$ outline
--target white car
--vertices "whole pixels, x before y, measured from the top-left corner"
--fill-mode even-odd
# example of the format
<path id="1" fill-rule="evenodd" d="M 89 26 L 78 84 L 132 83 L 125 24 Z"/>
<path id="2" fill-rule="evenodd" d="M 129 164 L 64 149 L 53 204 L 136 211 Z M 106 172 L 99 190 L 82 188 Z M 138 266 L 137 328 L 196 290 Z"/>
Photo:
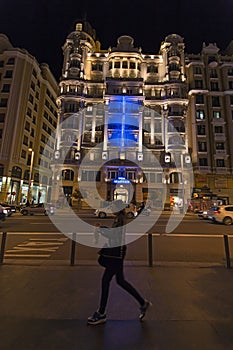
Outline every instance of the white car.
<path id="1" fill-rule="evenodd" d="M 224 205 L 214 208 L 216 209 L 210 212 L 209 217 L 212 221 L 225 224 L 226 225 L 231 225 L 233 222 L 233 205 Z"/>
<path id="2" fill-rule="evenodd" d="M 103 218 L 110 217 L 114 216 L 114 209 L 109 206 L 110 207 L 96 209 L 94 213 L 94 214 L 100 218 Z M 132 218 L 136 216 L 135 213 L 136 213 L 135 206 L 133 204 L 129 204 L 125 206 L 126 214 L 127 218 Z"/>

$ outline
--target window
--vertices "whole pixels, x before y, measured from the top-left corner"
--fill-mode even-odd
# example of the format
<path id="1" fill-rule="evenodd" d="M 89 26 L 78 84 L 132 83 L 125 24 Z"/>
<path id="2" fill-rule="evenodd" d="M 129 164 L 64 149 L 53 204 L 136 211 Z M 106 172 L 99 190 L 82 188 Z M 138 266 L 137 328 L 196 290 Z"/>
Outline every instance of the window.
<path id="1" fill-rule="evenodd" d="M 120 61 L 116 61 L 115 63 L 114 61 L 114 68 L 120 68 Z"/>
<path id="2" fill-rule="evenodd" d="M 225 167 L 225 163 L 224 159 L 216 159 L 216 166 L 219 167 Z"/>
<path id="3" fill-rule="evenodd" d="M 204 110 L 197 110 L 196 113 L 196 119 L 204 120 L 205 118 Z"/>
<path id="4" fill-rule="evenodd" d="M 4 113 L 0 113 L 0 123 L 4 122 L 5 120 L 5 114 Z"/>
<path id="5" fill-rule="evenodd" d="M 23 143 L 24 145 L 28 146 L 28 137 L 25 135 L 24 134 Z"/>
<path id="6" fill-rule="evenodd" d="M 158 73 L 158 66 L 154 65 L 155 64 L 151 64 L 147 66 L 147 73 Z"/>
<path id="7" fill-rule="evenodd" d="M 196 103 L 199 104 L 204 104 L 204 95 L 200 94 L 197 94 L 196 97 Z"/>
<path id="8" fill-rule="evenodd" d="M 216 119 L 220 119 L 221 117 L 221 112 L 219 111 L 214 111 L 213 114 L 213 118 Z"/>
<path id="9" fill-rule="evenodd" d="M 2 139 L 3 130 L 1 128 L 0 131 L 0 139 Z"/>
<path id="10" fill-rule="evenodd" d="M 6 70 L 5 75 L 4 77 L 7 78 L 12 78 L 13 74 L 13 71 L 11 70 Z"/>
<path id="11" fill-rule="evenodd" d="M 230 95 L 230 104 L 233 105 L 233 95 Z"/>
<path id="12" fill-rule="evenodd" d="M 29 100 L 33 105 L 33 102 L 34 100 L 32 95 L 30 93 L 29 96 Z"/>
<path id="13" fill-rule="evenodd" d="M 1 98 L 0 101 L 0 107 L 7 107 L 8 99 L 4 98 Z"/>
<path id="14" fill-rule="evenodd" d="M 214 91 L 218 91 L 219 89 L 218 82 L 211 82 L 210 85 L 211 90 Z"/>
<path id="15" fill-rule="evenodd" d="M 27 110 L 27 114 L 30 118 L 32 115 L 32 111 L 28 106 Z"/>
<path id="16" fill-rule="evenodd" d="M 195 67 L 194 68 L 194 74 L 200 74 L 198 75 L 202 74 L 202 72 L 201 67 L 197 66 Z"/>
<path id="17" fill-rule="evenodd" d="M 37 74 L 34 68 L 32 71 L 32 75 L 36 78 L 37 78 Z"/>
<path id="18" fill-rule="evenodd" d="M 30 124 L 27 120 L 25 123 L 25 129 L 28 131 L 30 131 Z"/>
<path id="19" fill-rule="evenodd" d="M 198 142 L 198 151 L 201 152 L 207 152 L 207 146 L 206 142 Z"/>
<path id="20" fill-rule="evenodd" d="M 21 154 L 21 158 L 26 159 L 26 151 L 24 150 L 22 150 Z"/>
<path id="21" fill-rule="evenodd" d="M 13 65 L 15 61 L 15 59 L 16 58 L 12 57 L 8 59 L 7 64 L 8 65 Z"/>
<path id="22" fill-rule="evenodd" d="M 224 143 L 223 142 L 220 142 L 216 143 L 216 150 L 224 150 L 225 148 L 224 147 Z"/>
<path id="23" fill-rule="evenodd" d="M 229 81 L 229 89 L 231 89 L 232 91 L 233 87 L 233 81 Z"/>
<path id="24" fill-rule="evenodd" d="M 0 67 L 4 67 L 4 61 L 2 59 L 0 62 Z"/>
<path id="25" fill-rule="evenodd" d="M 204 88 L 203 87 L 203 81 L 201 80 L 196 80 L 194 81 L 195 85 L 195 88 L 200 89 Z"/>
<path id="26" fill-rule="evenodd" d="M 103 70 L 103 66 L 102 63 L 92 63 L 92 71 L 102 71 Z"/>
<path id="27" fill-rule="evenodd" d="M 128 61 L 123 61 L 122 63 L 122 67 L 123 69 L 127 69 L 128 67 Z"/>
<path id="28" fill-rule="evenodd" d="M 12 167 L 12 171 L 11 173 L 12 177 L 15 177 L 20 179 L 22 174 L 22 169 L 20 167 L 14 166 Z"/>
<path id="29" fill-rule="evenodd" d="M 135 62 L 130 62 L 130 67 L 128 68 L 133 69 L 137 68 L 136 67 L 136 66 Z"/>
<path id="30" fill-rule="evenodd" d="M 210 78 L 217 78 L 218 77 L 216 69 L 210 69 Z"/>
<path id="31" fill-rule="evenodd" d="M 35 84 L 32 80 L 31 85 L 31 87 L 34 92 L 35 90 Z"/>
<path id="32" fill-rule="evenodd" d="M 222 134 L 223 132 L 223 127 L 221 126 L 215 126 L 214 128 L 214 132 L 217 134 Z"/>
<path id="33" fill-rule="evenodd" d="M 220 107 L 220 101 L 219 96 L 212 96 L 212 107 Z"/>
<path id="34" fill-rule="evenodd" d="M 199 158 L 199 165 L 202 166 L 208 166 L 208 159 L 206 158 Z"/>
<path id="35" fill-rule="evenodd" d="M 197 134 L 200 135 L 206 135 L 205 126 L 206 125 L 197 125 Z"/>
<path id="36" fill-rule="evenodd" d="M 10 84 L 3 84 L 2 91 L 3 92 L 9 92 L 10 90 Z"/>
<path id="37" fill-rule="evenodd" d="M 229 68 L 228 71 L 228 76 L 233 76 L 233 68 Z"/>

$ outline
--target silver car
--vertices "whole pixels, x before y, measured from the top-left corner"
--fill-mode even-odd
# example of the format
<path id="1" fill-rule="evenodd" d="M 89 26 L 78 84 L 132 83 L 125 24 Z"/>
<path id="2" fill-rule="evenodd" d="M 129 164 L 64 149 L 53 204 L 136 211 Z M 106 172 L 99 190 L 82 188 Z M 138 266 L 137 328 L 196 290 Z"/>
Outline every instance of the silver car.
<path id="1" fill-rule="evenodd" d="M 28 206 L 23 207 L 20 211 L 22 215 L 32 215 L 36 214 L 53 215 L 55 212 L 55 208 L 54 206 L 46 205 L 46 207 L 43 203 L 39 203 L 39 204 Z"/>

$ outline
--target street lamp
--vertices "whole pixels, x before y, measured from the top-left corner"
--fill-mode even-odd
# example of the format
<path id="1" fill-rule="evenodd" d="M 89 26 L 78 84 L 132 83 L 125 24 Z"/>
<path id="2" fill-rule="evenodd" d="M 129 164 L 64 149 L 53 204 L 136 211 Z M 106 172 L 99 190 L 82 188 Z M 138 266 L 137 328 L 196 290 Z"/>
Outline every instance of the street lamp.
<path id="1" fill-rule="evenodd" d="M 27 198 L 27 202 L 30 203 L 31 195 L 31 186 L 32 180 L 33 168 L 34 156 L 34 152 L 31 147 L 30 149 L 29 147 L 28 151 L 31 152 L 31 159 L 30 163 L 29 178 L 28 189 Z"/>

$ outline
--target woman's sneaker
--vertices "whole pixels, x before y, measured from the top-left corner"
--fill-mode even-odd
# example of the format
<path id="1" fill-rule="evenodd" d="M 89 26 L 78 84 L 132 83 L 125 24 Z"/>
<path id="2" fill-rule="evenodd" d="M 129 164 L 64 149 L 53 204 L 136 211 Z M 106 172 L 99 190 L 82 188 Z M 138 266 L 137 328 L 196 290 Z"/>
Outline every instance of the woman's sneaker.
<path id="1" fill-rule="evenodd" d="M 152 306 L 152 303 L 150 301 L 146 300 L 145 301 L 144 305 L 140 307 L 140 311 L 139 318 L 141 322 L 145 316 L 147 311 L 150 306 Z"/>
<path id="2" fill-rule="evenodd" d="M 88 324 L 93 325 L 101 324 L 106 322 L 106 314 L 101 314 L 97 311 L 95 312 L 94 312 L 93 316 L 88 317 L 88 321 L 87 322 Z"/>

